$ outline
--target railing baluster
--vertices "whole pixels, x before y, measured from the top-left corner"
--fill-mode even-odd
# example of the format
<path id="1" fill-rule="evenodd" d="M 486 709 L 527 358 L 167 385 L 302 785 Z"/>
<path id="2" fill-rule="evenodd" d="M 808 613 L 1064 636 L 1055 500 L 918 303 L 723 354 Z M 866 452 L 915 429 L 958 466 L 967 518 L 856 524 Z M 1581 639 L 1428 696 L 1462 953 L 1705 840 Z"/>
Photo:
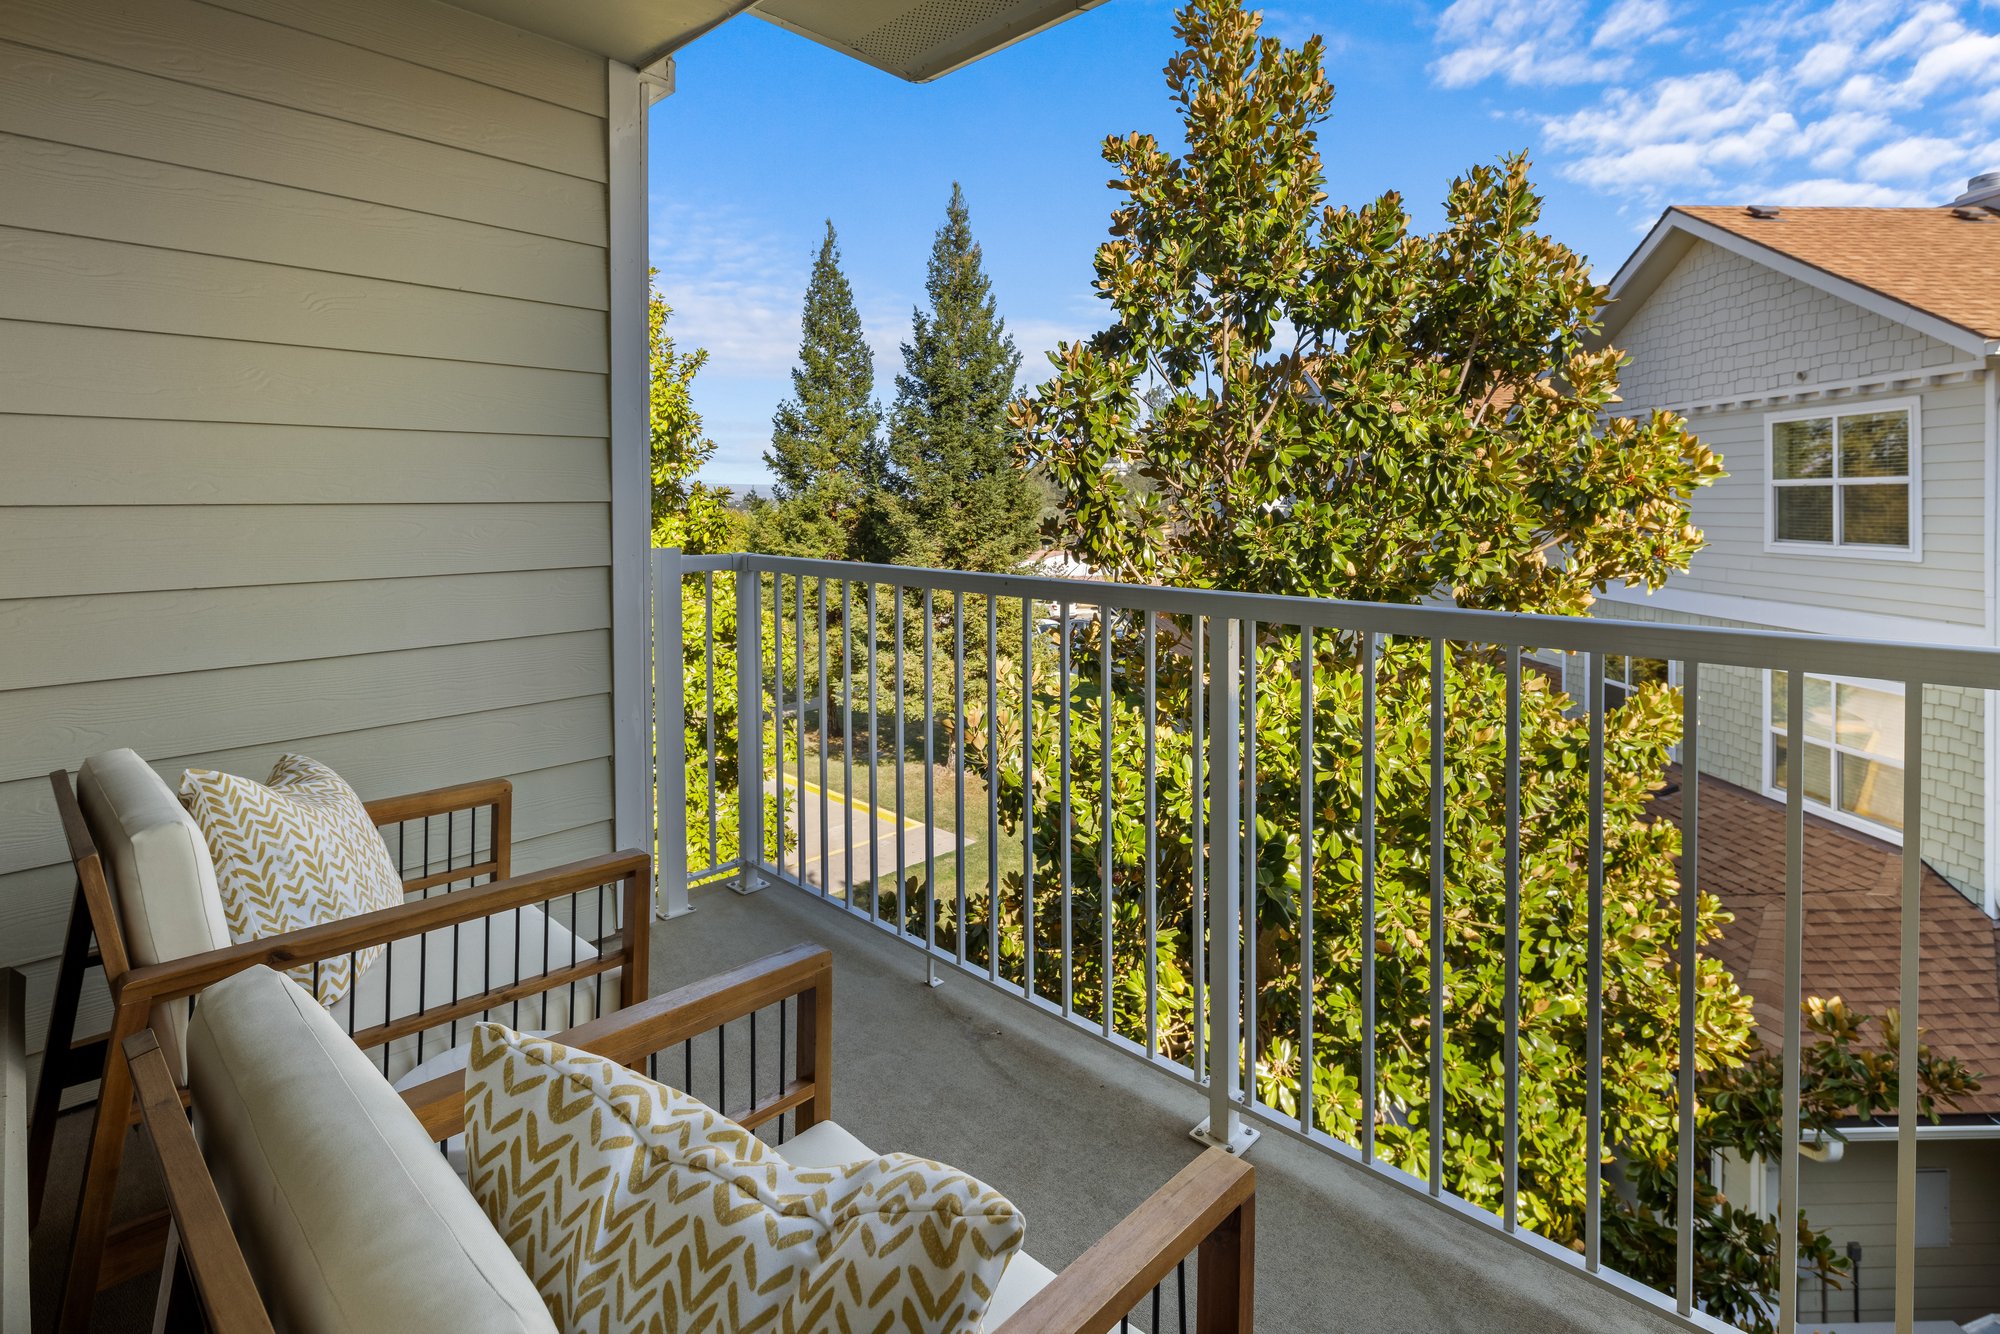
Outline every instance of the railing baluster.
<path id="1" fill-rule="evenodd" d="M 1023 890 L 1022 895 L 1022 916 L 1024 948 L 1023 995 L 1032 1001 L 1034 997 L 1035 932 L 1034 927 L 1034 813 L 1033 777 L 1034 763 L 1033 734 L 1033 661 L 1034 603 L 1031 597 L 1022 597 L 1021 602 L 1022 691 Z"/>
<path id="2" fill-rule="evenodd" d="M 829 672 L 827 599 L 825 581 L 823 577 L 816 583 L 816 599 L 818 678 L 817 706 L 819 795 L 820 799 L 820 891 L 823 897 L 830 892 L 830 839 L 829 755 Z"/>
<path id="3" fill-rule="evenodd" d="M 1301 714 L 1300 719 L 1300 767 L 1299 942 L 1300 984 L 1298 1125 L 1301 1133 L 1310 1134 L 1314 1126 L 1313 1079 L 1315 998 L 1314 975 L 1314 886 L 1315 690 L 1314 633 L 1310 626 L 1301 626 L 1300 651 Z"/>
<path id="4" fill-rule="evenodd" d="M 842 744 L 844 777 L 842 802 L 843 822 L 844 896 L 847 910 L 854 911 L 858 908 L 855 888 L 854 823 L 854 716 L 853 703 L 854 677 L 852 660 L 854 643 L 852 619 L 852 583 L 844 578 L 841 582 L 842 670 L 842 695 L 843 709 Z"/>
<path id="5" fill-rule="evenodd" d="M 735 576 L 737 595 L 737 668 L 739 868 L 737 889 L 749 893 L 760 887 L 758 867 L 762 857 L 762 759 L 761 730 L 762 691 L 761 672 L 761 574 L 747 567 L 738 570 Z"/>
<path id="6" fill-rule="evenodd" d="M 1679 907 L 1678 1138 L 1676 1236 L 1676 1307 L 1684 1316 L 1694 1311 L 1696 1263 L 1694 1228 L 1697 1158 L 1695 1135 L 1697 1079 L 1696 1059 L 1697 945 L 1700 849 L 1699 826 L 1699 662 L 1690 658 L 1683 665 L 1681 784 L 1682 840 Z"/>
<path id="7" fill-rule="evenodd" d="M 954 692 L 954 845 L 956 900 L 956 960 L 962 968 L 967 962 L 967 906 L 965 836 L 966 782 L 965 707 L 965 661 L 964 592 L 953 591 Z"/>
<path id="8" fill-rule="evenodd" d="M 783 581 L 782 574 L 773 572 L 771 591 L 773 731 L 774 735 L 773 798 L 776 804 L 775 817 L 776 841 L 772 864 L 781 875 L 786 867 L 785 845 L 788 823 L 787 816 L 785 750 L 786 715 L 785 711 Z M 761 751 L 761 730 L 758 744 Z"/>
<path id="9" fill-rule="evenodd" d="M 1588 897 L 1586 995 L 1587 1005 L 1586 1062 L 1585 1266 L 1594 1273 L 1600 1266 L 1602 1239 L 1603 932 L 1604 840 L 1604 654 L 1593 651 L 1587 655 L 1587 707 L 1589 718 L 1587 893 Z"/>
<path id="10" fill-rule="evenodd" d="M 704 700 L 705 720 L 705 771 L 707 798 L 708 865 L 711 870 L 720 862 L 719 839 L 715 679 L 715 643 L 716 621 L 714 598 L 714 571 L 704 571 L 704 643 L 705 665 Z"/>
<path id="11" fill-rule="evenodd" d="M 922 632 L 922 660 L 924 817 L 926 824 L 924 839 L 925 884 L 924 889 L 924 923 L 927 978 L 932 986 L 939 984 L 932 952 L 936 947 L 935 894 L 936 872 L 934 774 L 935 703 L 934 696 L 934 601 L 932 590 L 926 587 L 921 596 Z"/>
<path id="12" fill-rule="evenodd" d="M 905 755 L 906 743 L 904 649 L 906 631 L 905 620 L 905 589 L 900 585 L 890 585 L 894 598 L 892 658 L 894 717 L 893 749 L 894 753 L 895 834 L 894 838 L 895 860 L 894 870 L 896 919 L 893 925 L 898 934 L 904 934 L 909 911 L 905 899 L 908 862 L 906 830 L 905 777 Z"/>
<path id="13" fill-rule="evenodd" d="M 798 879 L 802 885 L 806 883 L 808 851 L 805 829 L 807 772 L 805 750 L 806 663 L 805 644 L 805 576 L 799 575 L 794 578 L 794 654 L 795 686 L 793 701 L 796 715 L 795 750 L 796 781 L 795 785 L 797 856 Z"/>
<path id="14" fill-rule="evenodd" d="M 1206 1015 L 1205 1000 L 1206 901 L 1205 882 L 1206 813 L 1205 808 L 1205 677 L 1204 658 L 1209 630 L 1206 617 L 1189 615 L 1192 673 L 1189 686 L 1191 725 L 1190 765 L 1191 769 L 1190 801 L 1192 817 L 1191 855 L 1190 859 L 1192 924 L 1189 965 L 1195 1077 L 1199 1080 L 1209 1076 L 1207 1032 L 1202 1018 Z"/>
<path id="15" fill-rule="evenodd" d="M 1244 622 L 1242 644 L 1243 739 L 1241 744 L 1243 791 L 1239 920 L 1242 934 L 1241 967 L 1243 1046 L 1241 1075 L 1246 1105 L 1255 1105 L 1258 1042 L 1256 945 L 1257 843 L 1258 621 Z"/>
<path id="16" fill-rule="evenodd" d="M 1503 1070 L 1504 1088 L 1503 1193 L 1503 1227 L 1511 1233 L 1518 1227 L 1517 1200 L 1519 1188 L 1519 1128 L 1521 841 L 1521 757 L 1522 667 L 1520 646 L 1511 644 L 1506 648 L 1504 921 L 1505 949 Z"/>
<path id="17" fill-rule="evenodd" d="M 1430 847 L 1431 851 L 1430 956 L 1429 1128 L 1428 1181 L 1432 1196 L 1443 1194 L 1444 1029 L 1445 1019 L 1444 984 L 1444 934 L 1446 781 L 1444 739 L 1445 717 L 1445 640 L 1434 637 L 1430 641 L 1431 653 L 1430 746 L 1431 816 Z"/>
<path id="18" fill-rule="evenodd" d="M 1240 1121 L 1234 1095 L 1240 1067 L 1240 949 L 1238 912 L 1241 845 L 1240 798 L 1241 762 L 1240 758 L 1242 623 L 1232 618 L 1211 619 L 1210 728 L 1210 805 L 1209 878 L 1212 889 L 1212 914 L 1208 947 L 1209 1022 L 1213 1055 L 1210 1063 L 1208 1137 L 1210 1142 L 1228 1146 L 1238 1140 Z"/>
<path id="19" fill-rule="evenodd" d="M 1920 1066 L 1920 946 L 1923 818 L 1922 781 L 1924 684 L 1920 679 L 1905 683 L 1905 718 L 1902 873 L 1900 914 L 1899 1033 L 1897 1092 L 1896 1249 L 1894 1316 L 1897 1334 L 1911 1334 L 1915 1315 L 1916 1245 L 1917 1128 L 1921 1103 Z M 1800 712 L 1789 714 L 1788 737 L 1804 735 Z M 1984 707 L 1994 708 L 1994 695 L 1987 694 Z"/>
<path id="20" fill-rule="evenodd" d="M 1156 715 L 1157 695 L 1156 646 L 1156 615 L 1150 611 L 1143 613 L 1142 645 L 1144 684 L 1143 717 L 1144 851 L 1145 1007 L 1146 1052 L 1149 1058 L 1158 1056 L 1157 967 L 1157 869 L 1158 865 Z"/>
<path id="21" fill-rule="evenodd" d="M 1070 713 L 1071 672 L 1070 602 L 1062 600 L 1058 610 L 1059 700 L 1059 750 L 1058 767 L 1060 823 L 1059 851 L 1061 1008 L 1065 1017 L 1072 1013 L 1073 968 L 1072 937 L 1072 850 L 1074 831 L 1071 803 L 1071 746 Z"/>
<path id="22" fill-rule="evenodd" d="M 998 982 L 1001 927 L 999 856 L 999 778 L 1000 772 L 998 722 L 998 600 L 990 595 L 986 598 L 987 688 L 986 730 L 987 737 L 988 881 L 988 980 Z"/>
<path id="23" fill-rule="evenodd" d="M 658 910 L 669 917 L 688 911 L 688 850 L 685 832 L 687 781 L 684 663 L 684 590 L 681 549 L 676 547 L 655 552 L 655 585 L 652 598 L 654 625 L 654 757 L 655 827 L 676 831 L 657 842 L 659 851 Z"/>
<path id="24" fill-rule="evenodd" d="M 1377 989 L 1376 984 L 1376 828 L 1377 774 L 1376 717 L 1377 705 L 1376 634 L 1371 631 L 1362 633 L 1360 660 L 1362 698 L 1361 731 L 1361 896 L 1360 919 L 1361 1056 L 1359 1138 L 1362 1164 L 1371 1167 L 1376 1164 L 1375 1125 L 1379 1104 L 1376 1056 Z"/>
<path id="25" fill-rule="evenodd" d="M 866 594 L 868 629 L 867 689 L 868 693 L 868 801 L 870 901 L 869 914 L 872 921 L 881 922 L 880 831 L 880 812 L 878 783 L 880 710 L 878 668 L 879 648 L 876 585 L 872 577 L 867 584 Z"/>
<path id="26" fill-rule="evenodd" d="M 1101 603 L 1098 610 L 1100 638 L 1100 790 L 1101 809 L 1100 908 L 1102 938 L 1103 1034 L 1110 1038 L 1114 1028 L 1114 891 L 1112 866 L 1115 848 L 1113 836 L 1114 812 L 1111 756 L 1113 741 L 1112 714 L 1112 607 Z"/>
<path id="27" fill-rule="evenodd" d="M 1797 1233 L 1801 1079 L 1800 1065 L 1803 946 L 1804 762 L 1805 746 L 1804 674 L 1795 662 L 1788 672 L 1785 927 L 1784 962 L 1784 1010 L 1781 1023 L 1782 1073 L 1780 1194 L 1777 1262 L 1780 1280 L 1779 1329 L 1792 1330 L 1798 1317 Z"/>

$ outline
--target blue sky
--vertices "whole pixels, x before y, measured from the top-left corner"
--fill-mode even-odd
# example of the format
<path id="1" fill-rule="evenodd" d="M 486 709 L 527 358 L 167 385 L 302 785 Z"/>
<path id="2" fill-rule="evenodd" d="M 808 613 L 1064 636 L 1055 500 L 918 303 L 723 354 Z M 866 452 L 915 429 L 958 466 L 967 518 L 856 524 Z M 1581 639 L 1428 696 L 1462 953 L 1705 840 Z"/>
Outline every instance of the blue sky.
<path id="1" fill-rule="evenodd" d="M 1548 201 L 1543 226 L 1589 256 L 1607 279 L 1667 202 L 1927 205 L 1950 199 L 1975 172 L 2000 169 L 2000 0 L 1843 0 L 1830 4 L 1695 4 L 1685 0 L 1360 0 L 1265 8 L 1267 30 L 1292 42 L 1322 32 L 1338 97 L 1321 142 L 1332 198 L 1355 202 L 1397 188 L 1421 227 L 1436 225 L 1445 183 L 1469 164 L 1527 148 Z M 710 349 L 695 399 L 719 451 L 705 475 L 717 481 L 761 481 L 771 411 L 789 389 L 803 289 L 825 218 L 834 220 L 876 361 L 878 395 L 889 401 L 930 243 L 954 180 L 962 181 L 1003 315 L 1025 355 L 1024 383 L 1042 378 L 1046 349 L 1101 327 L 1090 269 L 1113 199 L 1098 146 L 1108 133 L 1176 131 L 1159 70 L 1172 50 L 1172 5 L 1161 0 L 1115 0 L 931 85 L 911 85 L 751 17 L 735 20 L 678 54 L 678 91 L 651 111 L 651 246 L 681 345 Z"/>

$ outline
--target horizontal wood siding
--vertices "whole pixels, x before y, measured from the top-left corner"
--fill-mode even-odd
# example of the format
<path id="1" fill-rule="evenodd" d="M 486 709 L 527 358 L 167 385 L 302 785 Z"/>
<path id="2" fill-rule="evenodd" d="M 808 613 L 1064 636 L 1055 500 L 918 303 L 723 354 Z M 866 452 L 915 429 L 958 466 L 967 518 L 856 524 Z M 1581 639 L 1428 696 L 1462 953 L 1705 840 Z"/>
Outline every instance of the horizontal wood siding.
<path id="1" fill-rule="evenodd" d="M 1985 618 L 1985 457 L 1984 383 L 1976 379 L 1897 393 L 1842 396 L 1825 404 L 1828 412 L 1854 412 L 1877 399 L 1921 397 L 1922 451 L 1922 560 L 1917 562 L 1765 552 L 1765 409 L 1693 413 L 1690 428 L 1721 455 L 1729 476 L 1694 497 L 1691 517 L 1708 538 L 1687 574 L 1670 581 L 1674 589 L 1977 625 Z M 1769 410 L 1788 413 L 1814 409 L 1809 401 Z"/>
<path id="2" fill-rule="evenodd" d="M 315 755 L 370 797 L 496 774 L 516 781 L 516 868 L 533 869 L 609 849 L 612 817 L 606 105 L 603 61 L 430 0 L 19 0 L 0 8 L 0 740 L 0 960 L 30 977 L 30 1034 L 38 1048 L 71 887 L 46 775 L 107 747 L 133 746 L 171 780 L 191 765 L 261 776 L 288 749 Z M 102 1014 L 93 984 L 84 1020 Z"/>
<path id="3" fill-rule="evenodd" d="M 2000 1139 L 1962 1142 L 1919 1142 L 1918 1168 L 1949 1171 L 1950 1245 L 1916 1250 L 1916 1318 L 1963 1323 L 2000 1309 Z M 1861 1312 L 1863 1321 L 1890 1321 L 1894 1318 L 1896 1149 L 1892 1143 L 1849 1144 L 1839 1164 L 1801 1162 L 1801 1204 L 1812 1226 L 1828 1234 L 1837 1254 L 1851 1241 L 1861 1243 Z M 1854 1294 L 1850 1287 L 1828 1293 L 1828 1310 L 1835 1319 L 1852 1318 Z M 1802 1297 L 1802 1314 L 1817 1317 L 1820 1300 L 1815 1286 Z"/>

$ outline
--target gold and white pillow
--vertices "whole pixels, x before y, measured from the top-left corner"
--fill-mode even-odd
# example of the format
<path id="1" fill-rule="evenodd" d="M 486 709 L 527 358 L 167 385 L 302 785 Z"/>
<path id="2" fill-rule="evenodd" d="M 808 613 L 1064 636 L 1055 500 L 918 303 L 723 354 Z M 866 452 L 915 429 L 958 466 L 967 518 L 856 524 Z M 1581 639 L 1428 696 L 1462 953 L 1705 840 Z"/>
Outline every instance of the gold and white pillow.
<path id="1" fill-rule="evenodd" d="M 837 1330 L 975 1331 L 1026 1228 L 1020 1211 L 990 1187 L 953 1168 L 899 1153 L 831 1167 L 796 1168 L 746 1130 L 693 1098 L 589 1053 L 487 1023 L 473 1028 L 465 1097 L 468 1184 L 567 1334 L 672 1331 L 763 1331 L 784 1334 Z"/>
<path id="2" fill-rule="evenodd" d="M 333 770 L 305 756 L 288 754 L 280 758 L 266 784 L 212 770 L 190 769 L 183 774 L 179 795 L 203 833 L 210 852 L 225 918 L 237 944 L 403 903 L 402 881 L 385 843 L 358 796 Z M 338 1001 L 382 951 L 381 946 L 292 969 L 288 974 L 327 1006 Z"/>

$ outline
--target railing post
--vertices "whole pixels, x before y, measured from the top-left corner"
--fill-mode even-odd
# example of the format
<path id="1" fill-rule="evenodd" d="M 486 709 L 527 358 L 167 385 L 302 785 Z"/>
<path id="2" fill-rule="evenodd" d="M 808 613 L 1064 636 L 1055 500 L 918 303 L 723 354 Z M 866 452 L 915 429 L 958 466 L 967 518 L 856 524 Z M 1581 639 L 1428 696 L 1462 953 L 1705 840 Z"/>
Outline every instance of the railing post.
<path id="1" fill-rule="evenodd" d="M 1242 1066 L 1240 904 L 1242 834 L 1239 790 L 1241 778 L 1240 730 L 1242 622 L 1233 618 L 1209 619 L 1208 739 L 1209 745 L 1208 939 L 1207 944 L 1210 1115 L 1191 1132 L 1196 1139 L 1240 1155 L 1255 1142 L 1260 1133 L 1243 1121 L 1235 1096 Z"/>
<path id="2" fill-rule="evenodd" d="M 658 869 L 656 912 L 669 919 L 691 911 L 688 893 L 688 860 L 685 685 L 682 549 L 675 547 L 654 550 L 653 620 L 654 624 L 654 738 L 655 785 L 654 828 L 655 862 Z"/>
<path id="3" fill-rule="evenodd" d="M 739 822 L 739 868 L 735 886 L 738 893 L 752 893 L 762 888 L 762 839 L 763 759 L 761 741 L 762 685 L 760 576 L 745 557 L 735 570 L 737 675 L 738 686 L 737 743 Z"/>

